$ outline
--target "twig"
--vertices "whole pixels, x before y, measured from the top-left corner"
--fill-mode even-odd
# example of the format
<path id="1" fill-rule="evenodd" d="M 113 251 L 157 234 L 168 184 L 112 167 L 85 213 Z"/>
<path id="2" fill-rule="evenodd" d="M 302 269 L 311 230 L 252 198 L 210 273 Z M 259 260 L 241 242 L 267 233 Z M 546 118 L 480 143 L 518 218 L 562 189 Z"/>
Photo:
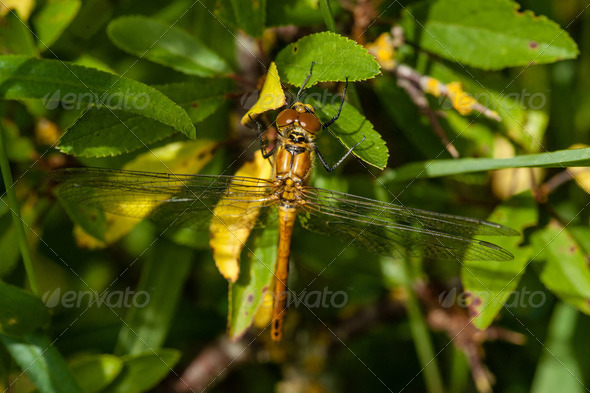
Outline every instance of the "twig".
<path id="1" fill-rule="evenodd" d="M 172 387 L 173 391 L 178 393 L 182 393 L 190 391 L 195 392 L 199 392 L 205 390 L 212 384 L 224 378 L 229 372 L 249 359 L 251 354 L 251 350 L 246 345 L 245 341 L 232 342 L 226 337 L 222 337 L 216 342 L 203 350 L 189 365 L 182 374 L 179 379 L 175 381 Z"/>
<path id="2" fill-rule="evenodd" d="M 436 81 L 438 91 L 440 95 L 451 100 L 453 98 L 448 86 L 430 77 L 421 74 L 405 64 L 399 64 L 393 71 L 396 76 L 400 79 L 406 79 L 418 86 L 421 91 L 425 92 L 429 90 L 429 85 Z M 486 117 L 499 122 L 503 119 L 494 111 L 474 100 L 472 106 L 473 110 L 480 113 Z"/>
<path id="3" fill-rule="evenodd" d="M 423 91 L 416 86 L 410 79 L 405 79 L 398 76 L 398 80 L 397 84 L 406 91 L 414 103 L 424 115 L 426 115 L 433 129 L 444 145 L 446 149 L 453 158 L 459 158 L 459 154 L 457 150 L 448 138 L 439 122 L 436 114 L 430 107 L 427 99 Z"/>

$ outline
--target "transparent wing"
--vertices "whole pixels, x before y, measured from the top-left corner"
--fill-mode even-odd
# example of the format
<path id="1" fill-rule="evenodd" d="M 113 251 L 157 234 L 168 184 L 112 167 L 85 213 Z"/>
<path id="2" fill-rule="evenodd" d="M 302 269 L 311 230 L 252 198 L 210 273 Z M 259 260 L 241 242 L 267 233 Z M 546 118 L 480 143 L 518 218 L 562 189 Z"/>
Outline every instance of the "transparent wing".
<path id="1" fill-rule="evenodd" d="M 507 236 L 518 235 L 517 231 L 491 222 L 410 208 L 343 193 L 311 187 L 306 187 L 303 193 L 305 201 L 302 205 L 299 215 L 301 224 L 309 230 L 338 238 L 348 244 L 359 246 L 378 254 L 403 256 L 407 253 L 423 255 L 430 258 L 452 260 L 492 260 L 501 261 L 514 259 L 511 253 L 489 242 L 472 239 L 474 235 L 503 235 Z"/>
<path id="2" fill-rule="evenodd" d="M 229 218 L 237 228 L 241 226 L 240 220 L 244 218 L 244 226 L 251 226 L 246 220 L 250 217 L 249 212 L 275 203 L 272 197 L 273 185 L 272 181 L 255 178 L 232 176 L 181 175 L 96 168 L 66 168 L 51 172 L 50 177 L 61 184 L 59 191 L 60 197 L 73 203 L 91 206 L 110 213 L 137 218 L 148 218 L 163 226 L 207 228 L 215 211 L 215 215 L 220 218 Z M 231 205 L 231 209 L 214 209 L 216 204 L 223 196 L 225 205 Z"/>

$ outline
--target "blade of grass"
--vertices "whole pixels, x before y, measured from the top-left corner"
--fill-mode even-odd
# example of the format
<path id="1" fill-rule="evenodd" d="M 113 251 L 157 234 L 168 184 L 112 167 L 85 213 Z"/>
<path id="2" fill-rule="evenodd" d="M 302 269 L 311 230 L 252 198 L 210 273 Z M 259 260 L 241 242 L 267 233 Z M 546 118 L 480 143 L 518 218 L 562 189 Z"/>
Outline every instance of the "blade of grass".
<path id="1" fill-rule="evenodd" d="M 531 387 L 530 392 L 535 393 L 543 393 L 561 391 L 572 393 L 580 393 L 587 391 L 582 382 L 586 374 L 583 370 L 587 370 L 587 366 L 583 366 L 575 353 L 576 340 L 574 340 L 580 312 L 570 305 L 565 303 L 558 303 L 554 310 L 549 325 L 547 336 L 543 344 L 544 350 L 538 364 Z"/>
<path id="2" fill-rule="evenodd" d="M 452 354 L 451 373 L 448 392 L 451 393 L 460 393 L 466 390 L 469 373 L 469 365 L 467 359 L 465 355 L 461 350 L 454 346 L 452 346 Z"/>
<path id="3" fill-rule="evenodd" d="M 508 168 L 526 168 L 533 167 L 556 168 L 563 168 L 573 166 L 590 166 L 590 148 L 583 149 L 578 149 L 562 150 L 536 154 L 530 154 L 522 155 L 510 158 L 480 158 L 446 159 L 417 162 L 413 162 L 393 170 L 388 170 L 381 176 L 380 181 L 385 183 L 390 182 L 398 182 L 421 178 L 430 178 L 454 175 L 459 174 Z"/>
<path id="4" fill-rule="evenodd" d="M 335 23 L 331 10 L 330 5 L 328 0 L 320 0 L 319 2 L 321 13 L 327 28 L 331 31 L 333 32 L 337 32 Z"/>
<path id="5" fill-rule="evenodd" d="M 15 191 L 13 187 L 13 181 L 7 156 L 4 131 L 4 129 L 0 124 L 0 166 L 8 200 L 8 206 L 10 210 L 17 233 L 18 241 L 31 291 L 34 295 L 39 296 L 39 292 L 33 268 L 32 260 L 25 233 L 22 219 L 21 218 Z"/>
<path id="6" fill-rule="evenodd" d="M 407 297 L 406 305 L 407 309 L 411 333 L 419 360 L 424 372 L 424 378 L 428 393 L 443 393 L 444 389 L 441 375 L 433 345 L 426 323 L 418 302 L 416 294 L 412 285 L 415 277 L 410 266 L 410 261 L 404 260 L 402 264 L 407 278 L 405 286 Z"/>
<path id="7" fill-rule="evenodd" d="M 154 254 L 143 264 L 142 275 L 136 293 L 145 293 L 148 299 L 147 305 L 143 307 L 135 306 L 129 310 L 125 322 L 120 331 L 115 353 L 135 355 L 159 349 L 163 344 L 166 338 L 186 279 L 190 272 L 192 252 L 189 248 L 180 246 L 164 239 L 160 239 Z"/>

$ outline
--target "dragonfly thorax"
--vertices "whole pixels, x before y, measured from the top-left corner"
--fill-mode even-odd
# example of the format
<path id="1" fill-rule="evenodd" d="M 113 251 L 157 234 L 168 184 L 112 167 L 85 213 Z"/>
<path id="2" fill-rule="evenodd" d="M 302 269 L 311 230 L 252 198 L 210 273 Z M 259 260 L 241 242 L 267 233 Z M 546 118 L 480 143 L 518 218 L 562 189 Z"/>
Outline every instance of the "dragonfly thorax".
<path id="1" fill-rule="evenodd" d="M 307 131 L 302 128 L 298 126 L 294 126 L 288 130 L 286 134 L 283 138 L 285 143 L 303 147 L 308 147 L 307 145 L 313 143 L 313 137 Z"/>

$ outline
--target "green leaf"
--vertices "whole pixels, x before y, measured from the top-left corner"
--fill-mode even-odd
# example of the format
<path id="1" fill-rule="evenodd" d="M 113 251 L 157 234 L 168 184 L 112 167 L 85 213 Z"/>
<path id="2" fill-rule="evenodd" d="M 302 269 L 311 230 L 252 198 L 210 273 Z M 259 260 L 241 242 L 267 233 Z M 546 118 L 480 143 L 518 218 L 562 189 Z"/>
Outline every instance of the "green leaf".
<path id="1" fill-rule="evenodd" d="M 102 391 L 108 393 L 140 393 L 149 390 L 162 380 L 172 369 L 180 358 L 180 352 L 173 349 L 160 349 L 136 355 L 129 355 L 121 357 L 124 362 L 124 367 L 122 371 L 112 384 Z"/>
<path id="2" fill-rule="evenodd" d="M 453 0 L 439 0 L 434 2 L 425 1 L 406 7 L 402 15 L 401 24 L 408 40 L 418 45 L 423 49 L 436 54 L 444 58 L 470 66 L 490 70 L 498 70 L 506 67 L 527 66 L 532 63 L 540 64 L 551 63 L 561 60 L 576 58 L 579 52 L 577 46 L 570 36 L 555 23 L 543 16 L 537 17 L 531 11 L 519 12 L 520 5 L 510 0 L 477 0 L 473 1 Z"/>
<path id="3" fill-rule="evenodd" d="M 166 338 L 177 304 L 182 289 L 190 271 L 191 264 L 192 250 L 169 242 L 164 239 L 159 239 L 155 252 L 143 265 L 141 278 L 136 291 L 136 296 L 141 296 L 142 300 L 146 297 L 147 306 L 141 308 L 135 307 L 131 308 L 125 318 L 125 322 L 120 331 L 115 352 L 121 354 L 137 354 L 160 348 Z M 175 261 L 172 265 L 161 261 Z"/>
<path id="4" fill-rule="evenodd" d="M 46 308 L 39 298 L 35 297 L 30 293 L 19 288 L 0 281 L 0 333 L 15 336 L 21 336 L 32 332 L 47 323 L 49 319 L 49 315 Z"/>
<path id="5" fill-rule="evenodd" d="M 114 110 L 92 108 L 76 121 L 61 138 L 58 146 L 61 151 L 67 154 L 86 157 L 98 157 L 113 156 L 144 148 L 175 133 L 175 129 L 159 122 L 145 117 Z M 233 81 L 226 79 L 204 79 L 198 78 L 189 82 L 174 83 L 155 87 L 184 109 L 194 123 L 201 122 L 217 110 L 226 100 L 226 95 L 235 88 Z"/>
<path id="6" fill-rule="evenodd" d="M 82 393 L 82 389 L 80 388 L 62 356 L 58 352 L 54 343 L 47 336 L 38 334 L 31 334 L 21 338 L 13 338 L 6 336 L 0 334 L 0 339 L 6 347 L 11 355 L 19 366 L 29 377 L 41 393 Z"/>
<path id="7" fill-rule="evenodd" d="M 139 16 L 124 16 L 111 21 L 107 28 L 107 32 L 112 42 L 123 50 L 138 57 L 147 59 L 156 63 L 164 65 L 186 74 L 205 77 L 228 74 L 231 70 L 226 62 L 218 55 L 195 38 L 181 29 L 172 25 L 163 23 L 147 17 Z"/>
<path id="8" fill-rule="evenodd" d="M 33 22 L 37 36 L 39 49 L 43 51 L 49 48 L 61 35 L 76 16 L 80 8 L 81 4 L 80 0 L 49 0 L 34 17 Z"/>
<path id="9" fill-rule="evenodd" d="M 547 227 L 535 233 L 532 240 L 539 257 L 547 260 L 539 277 L 544 285 L 560 298 L 586 314 L 590 314 L 590 271 L 586 255 L 581 251 L 580 247 L 567 228 L 552 220 Z"/>
<path id="10" fill-rule="evenodd" d="M 5 141 L 8 159 L 13 162 L 29 162 L 37 154 L 32 140 L 25 135 L 21 135 L 21 131 L 19 130 L 18 125 L 8 118 L 0 119 L 0 125 L 4 128 L 5 134 Z"/>
<path id="11" fill-rule="evenodd" d="M 108 221 L 105 212 L 95 207 L 74 203 L 65 198 L 61 197 L 59 193 L 56 193 L 57 197 L 66 212 L 73 222 L 83 228 L 85 232 L 86 232 L 94 237 L 103 241 L 105 240 L 105 234 L 108 228 Z"/>
<path id="12" fill-rule="evenodd" d="M 64 37 L 64 41 L 74 38 L 77 41 L 69 41 L 72 43 L 80 43 L 84 42 L 83 47 L 88 48 L 87 43 L 97 38 L 97 34 L 100 30 L 100 44 L 98 44 L 98 40 L 94 42 L 97 46 L 103 44 L 102 33 L 105 24 L 111 19 L 116 7 L 115 4 L 107 0 L 83 0 L 83 4 L 76 17 L 68 28 L 68 33 Z M 76 51 L 76 53 L 84 52 L 88 53 L 91 51 Z M 112 54 L 109 58 L 113 59 Z M 73 44 L 76 46 L 79 44 Z"/>
<path id="13" fill-rule="evenodd" d="M 323 17 L 320 11 L 319 1 L 299 0 L 292 0 L 288 2 L 280 1 L 271 1 L 267 2 L 267 26 L 283 26 L 287 25 L 304 26 L 312 26 L 320 24 L 324 21 Z M 342 10 L 342 5 L 337 0 L 331 0 L 330 5 L 333 15 L 339 14 Z"/>
<path id="14" fill-rule="evenodd" d="M 429 178 L 484 171 L 508 168 L 530 168 L 534 167 L 555 168 L 562 168 L 573 166 L 590 166 L 590 148 L 579 149 L 561 150 L 557 151 L 537 154 L 522 155 L 511 158 L 500 159 L 486 158 L 474 158 L 434 160 L 411 163 L 394 170 L 387 170 L 380 179 L 383 182 L 400 182 L 414 179 Z"/>
<path id="15" fill-rule="evenodd" d="M 18 54 L 32 56 L 38 55 L 38 51 L 35 44 L 33 36 L 29 27 L 26 22 L 20 19 L 15 12 L 9 12 L 4 16 L 0 18 L 0 22 L 2 27 L 0 30 L 0 53 L 7 54 Z"/>
<path id="16" fill-rule="evenodd" d="M 502 118 L 502 123 L 506 130 L 505 132 L 514 143 L 523 147 L 525 152 L 532 153 L 537 153 L 541 147 L 538 141 L 543 140 L 547 125 L 546 116 L 544 109 L 547 97 L 546 92 L 534 91 L 528 91 L 528 87 L 519 85 L 515 83 L 510 83 L 512 79 L 507 78 L 498 73 L 492 73 L 475 70 L 467 70 L 459 65 L 439 62 L 435 62 L 429 71 L 429 75 L 445 83 L 460 81 L 465 90 L 482 104 L 490 109 L 497 111 Z M 455 133 L 460 133 L 462 137 L 467 128 L 464 126 L 460 128 L 452 127 Z M 440 103 L 444 106 L 451 103 L 447 100 Z M 485 124 L 481 116 L 479 116 L 478 123 Z M 457 113 L 452 110 L 448 113 Z"/>
<path id="17" fill-rule="evenodd" d="M 20 256 L 19 248 L 14 246 L 18 241 L 17 233 L 14 227 L 6 198 L 2 198 L 0 201 L 0 255 L 3 255 L 0 259 L 0 278 L 11 272 L 14 268 L 19 260 Z"/>
<path id="18" fill-rule="evenodd" d="M 519 245 L 523 242 L 522 236 L 515 237 L 495 236 L 486 236 L 485 240 L 508 250 L 514 255 L 514 260 L 501 262 L 488 261 L 484 262 L 471 261 L 462 263 L 461 278 L 465 293 L 471 293 L 469 309 L 474 325 L 480 329 L 484 329 L 489 326 L 517 286 L 522 275 L 531 259 L 532 253 L 531 247 Z M 496 208 L 487 220 L 510 227 L 524 233 L 525 228 L 535 225 L 537 221 L 537 209 L 534 201 L 528 194 L 522 194 L 515 197 Z"/>
<path id="19" fill-rule="evenodd" d="M 381 169 L 385 168 L 389 156 L 387 148 L 379 133 L 375 131 L 371 123 L 351 105 L 344 103 L 339 119 L 328 128 L 333 129 L 335 135 L 348 150 L 366 137 L 366 139 L 358 146 L 354 148 L 353 154 L 367 163 Z M 339 104 L 333 103 L 329 103 L 323 106 L 314 101 L 314 106 L 318 115 L 323 122 L 330 120 L 338 112 Z"/>
<path id="20" fill-rule="evenodd" d="M 119 358 L 115 356 L 107 354 L 95 355 L 85 356 L 75 360 L 70 365 L 72 372 L 75 376 L 77 382 L 85 393 L 98 393 L 112 382 L 119 374 L 123 367 L 123 361 Z"/>
<path id="21" fill-rule="evenodd" d="M 374 81 L 375 90 L 379 97 L 381 104 L 402 131 L 407 139 L 422 152 L 425 157 L 437 157 L 442 152 L 443 157 L 449 157 L 449 155 L 440 139 L 436 135 L 426 117 L 421 114 L 416 106 L 409 97 L 407 92 L 395 85 L 395 82 L 389 77 L 385 76 Z"/>
<path id="22" fill-rule="evenodd" d="M 88 111 L 75 123 L 64 134 L 60 140 L 58 147 L 62 153 L 83 157 L 98 157 L 115 156 L 146 147 L 175 133 L 175 129 L 159 122 L 139 115 L 99 108 L 93 108 Z"/>
<path id="23" fill-rule="evenodd" d="M 150 118 L 174 128 L 190 138 L 195 138 L 195 129 L 186 112 L 162 93 L 153 88 L 141 83 L 108 73 L 57 60 L 36 59 L 13 55 L 0 56 L 0 97 L 6 99 L 16 99 L 43 98 L 45 106 L 49 109 L 55 109 L 61 101 L 63 109 L 82 110 L 90 104 L 114 110 L 121 110 Z"/>
<path id="24" fill-rule="evenodd" d="M 578 316 L 577 310 L 569 305 L 561 303 L 555 307 L 549 326 L 547 338 L 543 344 L 543 349 L 530 390 L 531 393 L 549 393 L 561 391 L 571 393 L 580 393 L 587 391 L 583 384 L 584 374 L 580 361 L 575 355 L 577 349 L 574 338 Z"/>
<path id="25" fill-rule="evenodd" d="M 363 47 L 354 41 L 340 35 L 329 32 L 325 32 L 308 35 L 287 46 L 280 51 L 275 60 L 282 80 L 296 86 L 301 86 L 309 73 L 311 63 L 315 62 L 311 77 L 306 86 L 310 87 L 319 82 L 336 81 L 345 81 L 347 77 L 349 81 L 359 81 L 372 78 L 380 73 L 380 68 L 374 57 Z"/>
<path id="26" fill-rule="evenodd" d="M 154 87 L 163 93 L 184 109 L 194 123 L 199 123 L 213 113 L 226 102 L 228 94 L 235 89 L 235 84 L 231 79 L 221 78 L 193 78 L 189 81 L 155 86 Z"/>
<path id="27" fill-rule="evenodd" d="M 251 325 L 257 312 L 265 300 L 265 296 L 271 290 L 275 271 L 278 248 L 278 224 L 267 228 L 255 239 L 252 257 L 242 259 L 238 280 L 234 283 L 230 284 L 228 322 L 228 334 L 231 340 L 238 340 Z"/>
<path id="28" fill-rule="evenodd" d="M 237 22 L 238 27 L 245 31 L 249 35 L 253 37 L 260 38 L 265 29 L 266 17 L 266 0 L 245 1 L 241 0 L 231 0 L 232 7 L 234 12 L 235 19 Z"/>

